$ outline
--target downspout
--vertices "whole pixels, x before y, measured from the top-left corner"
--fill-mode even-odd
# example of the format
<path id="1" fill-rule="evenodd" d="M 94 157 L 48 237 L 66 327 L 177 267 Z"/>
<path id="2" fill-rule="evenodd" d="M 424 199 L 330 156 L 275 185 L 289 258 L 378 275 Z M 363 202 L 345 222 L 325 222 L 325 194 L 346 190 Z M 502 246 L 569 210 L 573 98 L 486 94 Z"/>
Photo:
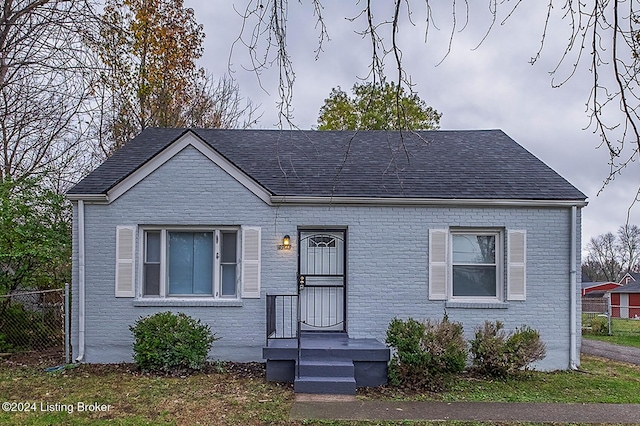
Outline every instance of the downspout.
<path id="1" fill-rule="evenodd" d="M 85 229 L 84 206 L 84 201 L 79 199 L 78 204 L 78 355 L 75 361 L 78 362 L 83 362 L 85 353 Z"/>
<path id="2" fill-rule="evenodd" d="M 576 370 L 579 365 L 577 346 L 577 296 L 576 298 L 577 284 L 576 280 L 577 274 L 577 264 L 576 260 L 577 254 L 577 206 L 573 205 L 571 209 L 570 261 L 570 322 L 570 369 Z"/>

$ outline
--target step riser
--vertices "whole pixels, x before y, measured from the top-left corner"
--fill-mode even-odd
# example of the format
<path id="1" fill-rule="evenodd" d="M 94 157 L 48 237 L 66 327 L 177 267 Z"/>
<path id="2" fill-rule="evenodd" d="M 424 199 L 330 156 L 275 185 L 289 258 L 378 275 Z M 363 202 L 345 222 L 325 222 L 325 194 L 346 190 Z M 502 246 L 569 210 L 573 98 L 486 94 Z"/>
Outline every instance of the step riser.
<path id="1" fill-rule="evenodd" d="M 356 384 L 354 379 L 348 382 L 344 381 L 337 382 L 327 378 L 327 381 L 311 380 L 307 380 L 303 377 L 302 377 L 295 380 L 294 385 L 294 391 L 297 393 L 328 394 L 354 395 L 356 392 Z"/>
<path id="2" fill-rule="evenodd" d="M 330 361 L 345 361 L 353 359 L 352 355 L 349 350 L 327 349 L 308 349 L 302 348 L 300 352 L 300 359 L 320 359 Z"/>
<path id="3" fill-rule="evenodd" d="M 305 364 L 301 361 L 300 368 L 300 376 L 325 377 L 347 377 L 354 378 L 354 368 L 353 364 L 349 365 L 316 364 Z"/>
<path id="4" fill-rule="evenodd" d="M 315 348 L 311 349 L 306 348 L 302 348 L 300 352 L 300 359 L 318 359 L 334 361 L 389 361 L 389 350 L 374 350 L 352 349 L 319 349 Z"/>

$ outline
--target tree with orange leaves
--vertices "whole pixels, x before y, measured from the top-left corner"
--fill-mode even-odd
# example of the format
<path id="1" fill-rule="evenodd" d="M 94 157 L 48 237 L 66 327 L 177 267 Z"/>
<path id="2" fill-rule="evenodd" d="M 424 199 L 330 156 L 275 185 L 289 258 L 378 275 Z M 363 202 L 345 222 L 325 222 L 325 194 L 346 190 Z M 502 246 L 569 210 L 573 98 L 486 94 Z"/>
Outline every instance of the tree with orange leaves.
<path id="1" fill-rule="evenodd" d="M 107 0 L 102 15 L 102 26 L 99 39 L 94 43 L 105 66 L 103 74 L 102 99 L 101 145 L 106 155 L 121 146 L 146 127 L 247 127 L 255 122 L 255 108 L 250 101 L 243 102 L 237 85 L 227 78 L 221 78 L 216 84 L 203 68 L 197 66 L 196 60 L 202 56 L 204 36 L 203 26 L 197 23 L 193 9 L 185 8 L 182 0 Z"/>

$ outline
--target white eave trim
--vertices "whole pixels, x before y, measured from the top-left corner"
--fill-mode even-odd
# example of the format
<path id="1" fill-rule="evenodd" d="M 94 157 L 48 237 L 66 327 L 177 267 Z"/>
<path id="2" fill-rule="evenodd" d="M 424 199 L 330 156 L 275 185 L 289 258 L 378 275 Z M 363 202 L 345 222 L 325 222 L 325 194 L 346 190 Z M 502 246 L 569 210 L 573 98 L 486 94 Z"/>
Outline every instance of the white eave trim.
<path id="1" fill-rule="evenodd" d="M 88 202 L 108 202 L 108 196 L 105 194 L 66 194 L 66 198 L 71 201 L 80 201 L 80 200 Z"/>
<path id="2" fill-rule="evenodd" d="M 270 195 L 250 178 L 240 172 L 248 181 L 243 182 L 238 180 L 266 203 L 272 206 L 285 204 L 290 205 L 367 205 L 390 206 L 491 206 L 534 207 L 569 207 L 573 206 L 584 207 L 589 203 L 584 200 L 540 200 L 518 199 L 445 199 L 409 198 L 336 197 L 290 196 L 280 196 Z M 109 195 L 99 194 L 68 194 L 67 198 L 73 201 L 82 200 L 90 202 L 111 202 L 124 193 L 110 191 Z M 116 186 L 113 191 L 120 187 Z"/>
<path id="3" fill-rule="evenodd" d="M 451 199 L 429 198 L 408 198 L 396 197 L 384 198 L 362 197 L 323 197 L 301 196 L 270 196 L 271 205 L 285 204 L 318 205 L 383 205 L 407 205 L 438 206 L 442 205 L 453 206 L 494 206 L 549 207 L 569 207 L 573 206 L 582 207 L 586 206 L 588 202 L 584 200 L 541 200 L 519 199 Z"/>

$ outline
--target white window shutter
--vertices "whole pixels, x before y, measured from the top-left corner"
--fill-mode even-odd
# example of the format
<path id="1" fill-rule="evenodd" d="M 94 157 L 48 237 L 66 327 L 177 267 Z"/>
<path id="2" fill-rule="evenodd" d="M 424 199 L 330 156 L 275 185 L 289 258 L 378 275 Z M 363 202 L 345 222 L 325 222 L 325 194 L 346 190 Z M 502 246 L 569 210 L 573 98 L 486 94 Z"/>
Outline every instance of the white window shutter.
<path id="1" fill-rule="evenodd" d="M 261 262 L 261 227 L 242 226 L 242 289 L 241 294 L 243 298 L 260 298 Z"/>
<path id="2" fill-rule="evenodd" d="M 507 259 L 507 300 L 526 300 L 526 230 L 509 230 L 507 237 L 507 246 L 508 250 Z"/>
<path id="3" fill-rule="evenodd" d="M 430 229 L 429 232 L 429 300 L 446 300 L 447 296 L 447 255 L 448 229 Z"/>
<path id="4" fill-rule="evenodd" d="M 134 286 L 135 281 L 134 277 L 135 271 L 134 265 L 135 251 L 135 226 L 116 226 L 116 258 L 115 281 L 115 297 L 135 297 Z"/>

